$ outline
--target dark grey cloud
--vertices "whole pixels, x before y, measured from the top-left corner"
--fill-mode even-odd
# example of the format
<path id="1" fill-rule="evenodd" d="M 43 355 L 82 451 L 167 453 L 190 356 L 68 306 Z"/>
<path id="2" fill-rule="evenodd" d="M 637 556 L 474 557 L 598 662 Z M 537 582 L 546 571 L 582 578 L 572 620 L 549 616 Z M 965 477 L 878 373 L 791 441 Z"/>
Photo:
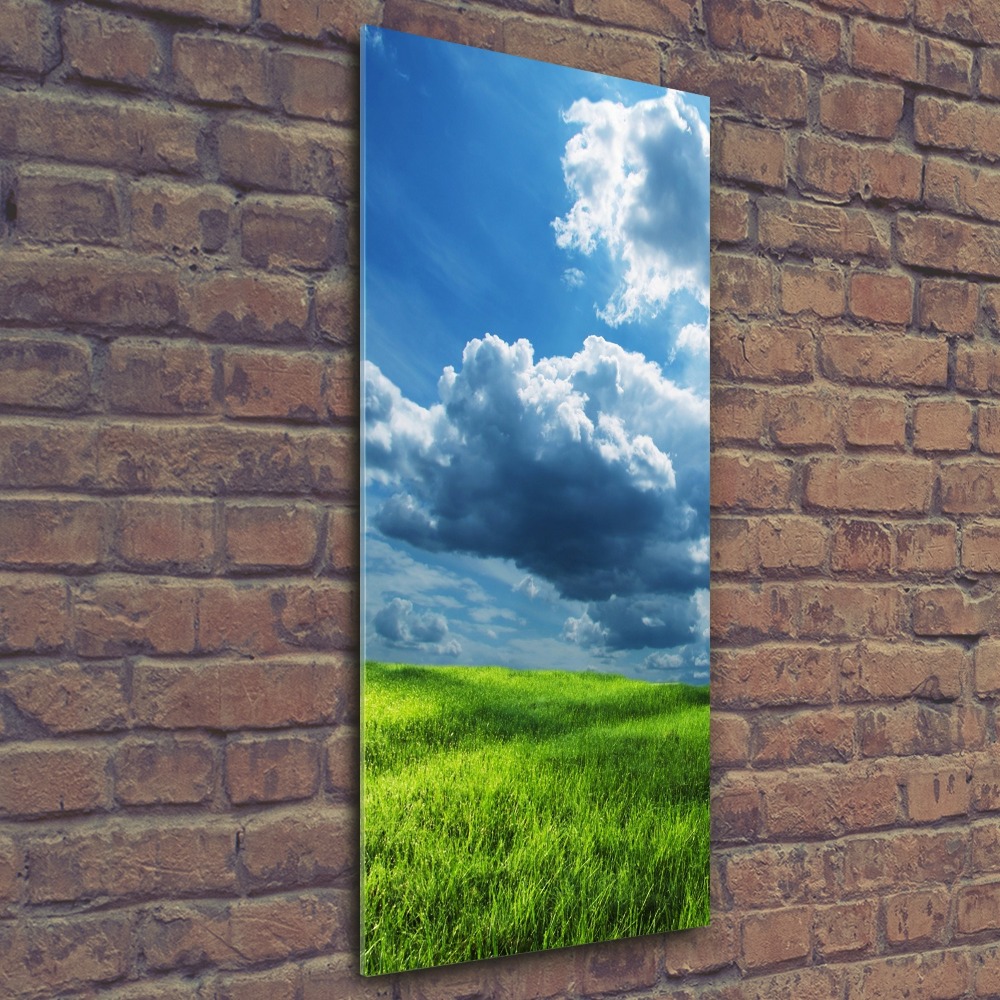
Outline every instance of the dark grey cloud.
<path id="1" fill-rule="evenodd" d="M 461 651 L 457 640 L 449 637 L 449 628 L 446 618 L 441 614 L 429 612 L 419 613 L 415 611 L 411 601 L 401 598 L 393 598 L 374 615 L 373 623 L 376 633 L 392 645 L 403 648 L 431 647 L 437 652 L 445 652 L 456 655 Z"/>

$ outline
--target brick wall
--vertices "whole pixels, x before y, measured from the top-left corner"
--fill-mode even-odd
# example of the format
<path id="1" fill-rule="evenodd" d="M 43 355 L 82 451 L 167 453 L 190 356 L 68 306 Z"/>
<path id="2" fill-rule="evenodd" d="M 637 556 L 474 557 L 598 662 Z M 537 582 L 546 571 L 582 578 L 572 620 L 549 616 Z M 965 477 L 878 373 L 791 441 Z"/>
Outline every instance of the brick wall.
<path id="1" fill-rule="evenodd" d="M 108 996 L 111 1000 L 573 998 L 987 997 L 1000 995 L 1000 764 L 996 744 L 1000 653 L 1000 171 L 1000 10 L 994 0 L 138 0 L 98 3 L 6 0 L 0 10 L 0 919 L 0 978 L 13 996 Z M 357 863 L 357 28 L 364 21 L 707 93 L 713 98 L 713 594 L 714 924 L 707 930 L 363 982 L 355 975 Z"/>

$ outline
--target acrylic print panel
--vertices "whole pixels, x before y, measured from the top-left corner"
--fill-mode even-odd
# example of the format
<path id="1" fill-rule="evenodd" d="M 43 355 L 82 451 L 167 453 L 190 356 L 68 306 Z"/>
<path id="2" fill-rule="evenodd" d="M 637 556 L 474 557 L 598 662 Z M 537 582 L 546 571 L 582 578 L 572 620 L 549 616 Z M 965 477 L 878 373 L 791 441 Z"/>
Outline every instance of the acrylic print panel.
<path id="1" fill-rule="evenodd" d="M 362 41 L 363 554 L 362 971 L 370 975 L 681 929 L 709 922 L 708 473 L 709 138 L 707 98 L 389 31 L 367 27 Z"/>

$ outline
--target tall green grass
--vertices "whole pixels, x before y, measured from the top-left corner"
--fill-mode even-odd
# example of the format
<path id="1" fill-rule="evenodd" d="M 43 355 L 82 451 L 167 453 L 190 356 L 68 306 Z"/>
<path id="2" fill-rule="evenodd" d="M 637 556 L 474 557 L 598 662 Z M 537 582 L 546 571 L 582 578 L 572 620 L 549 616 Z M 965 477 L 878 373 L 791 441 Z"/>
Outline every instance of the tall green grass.
<path id="1" fill-rule="evenodd" d="M 365 665 L 363 772 L 363 972 L 370 975 L 704 925 L 709 919 L 709 713 L 707 688 L 646 683 L 613 675 L 511 670 L 497 667 L 428 667 L 370 662 Z"/>

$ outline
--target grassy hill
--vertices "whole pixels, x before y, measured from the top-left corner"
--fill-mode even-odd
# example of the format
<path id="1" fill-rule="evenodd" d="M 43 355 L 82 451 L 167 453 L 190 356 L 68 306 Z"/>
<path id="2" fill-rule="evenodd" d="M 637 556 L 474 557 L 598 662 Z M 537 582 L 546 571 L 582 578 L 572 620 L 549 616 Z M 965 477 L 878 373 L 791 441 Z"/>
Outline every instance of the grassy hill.
<path id="1" fill-rule="evenodd" d="M 369 975 L 698 926 L 709 919 L 709 709 L 707 688 L 646 683 L 614 675 L 512 670 L 496 667 L 434 667 L 368 662 L 365 667 L 363 770 L 363 971 Z"/>

